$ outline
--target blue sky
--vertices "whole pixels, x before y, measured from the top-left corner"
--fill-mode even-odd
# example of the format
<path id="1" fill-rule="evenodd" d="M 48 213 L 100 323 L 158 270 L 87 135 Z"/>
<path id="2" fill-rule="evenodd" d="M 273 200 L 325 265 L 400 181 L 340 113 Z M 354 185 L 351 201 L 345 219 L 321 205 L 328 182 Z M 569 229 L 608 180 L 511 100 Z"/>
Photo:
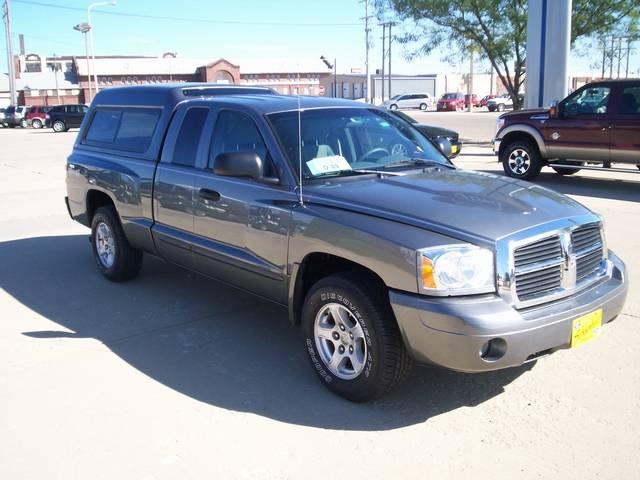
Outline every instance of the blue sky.
<path id="1" fill-rule="evenodd" d="M 265 59 L 274 59 L 307 65 L 317 62 L 321 67 L 319 55 L 337 59 L 338 72 L 348 72 L 352 68 L 364 68 L 364 29 L 360 19 L 364 14 L 364 5 L 356 0 L 325 0 L 321 1 L 299 0 L 212 0 L 208 1 L 186 0 L 119 0 L 116 6 L 95 8 L 93 16 L 96 55 L 138 54 L 145 55 L 157 55 L 167 51 L 176 51 L 180 56 L 208 59 L 224 58 L 240 64 L 255 60 L 264 63 Z M 17 34 L 24 33 L 27 53 L 84 55 L 84 46 L 81 34 L 73 30 L 73 25 L 86 20 L 85 8 L 91 0 L 11 0 L 14 53 L 18 50 Z M 409 74 L 467 70 L 467 62 L 462 57 L 460 66 L 441 63 L 441 52 L 409 62 L 403 58 L 401 45 L 395 44 L 393 61 L 393 72 Z M 381 30 L 374 22 L 370 63 L 373 72 L 381 64 Z M 152 15 L 160 17 L 180 17 L 193 19 L 189 21 L 118 16 L 101 13 L 107 11 L 115 13 Z M 0 41 L 0 70 L 6 71 L 4 32 Z M 589 59 L 573 59 L 572 68 L 587 71 Z M 54 4 L 64 8 L 53 8 L 33 3 Z M 222 22 L 247 22 L 237 24 Z"/>

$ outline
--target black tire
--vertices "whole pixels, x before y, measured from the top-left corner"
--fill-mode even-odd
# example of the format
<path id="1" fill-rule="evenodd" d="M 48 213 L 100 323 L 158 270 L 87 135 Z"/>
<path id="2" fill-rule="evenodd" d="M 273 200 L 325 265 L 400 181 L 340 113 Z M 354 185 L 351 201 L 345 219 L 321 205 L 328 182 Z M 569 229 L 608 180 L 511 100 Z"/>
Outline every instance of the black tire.
<path id="1" fill-rule="evenodd" d="M 52 125 L 52 130 L 53 128 L 54 132 L 59 133 L 67 131 L 68 129 L 65 123 L 61 120 L 55 120 Z"/>
<path id="2" fill-rule="evenodd" d="M 111 207 L 99 207 L 94 215 L 91 224 L 91 242 L 93 254 L 99 269 L 104 276 L 108 279 L 115 282 L 120 282 L 129 280 L 137 276 L 142 266 L 143 256 L 141 251 L 132 247 L 131 246 L 125 236 L 115 210 Z M 107 262 L 102 259 L 98 253 L 97 239 L 99 230 L 104 223 L 111 233 L 113 240 L 112 249 L 114 253 L 114 257 L 112 262 Z"/>
<path id="3" fill-rule="evenodd" d="M 8 124 L 8 127 L 10 128 L 14 128 L 17 126 L 14 124 Z"/>
<path id="4" fill-rule="evenodd" d="M 403 380 L 411 369 L 412 361 L 405 347 L 391 308 L 386 299 L 386 293 L 370 287 L 373 283 L 365 276 L 345 273 L 326 277 L 315 284 L 306 295 L 302 313 L 302 327 L 305 337 L 305 345 L 309 359 L 317 375 L 330 390 L 351 401 L 358 402 L 366 402 L 380 397 L 391 390 Z M 318 349 L 314 331 L 317 315 L 330 304 L 344 306 L 360 324 L 362 331 L 362 344 L 367 346 L 362 369 L 358 375 L 350 379 L 342 379 L 330 370 Z M 343 342 L 342 338 L 336 339 L 336 343 Z M 366 285 L 370 288 L 365 289 L 359 285 Z"/>
<path id="5" fill-rule="evenodd" d="M 560 175 L 564 176 L 573 175 L 581 170 L 579 169 L 575 169 L 551 166 L 554 171 Z M 579 165 L 583 165 L 583 162 L 571 161 L 560 161 L 554 162 L 557 164 Z"/>
<path id="6" fill-rule="evenodd" d="M 397 110 L 398 108 L 399 107 L 395 104 L 391 104 L 390 107 L 391 110 Z"/>
<path id="7" fill-rule="evenodd" d="M 420 103 L 419 109 L 422 111 L 426 111 L 428 107 L 427 104 L 423 103 L 421 105 Z"/>
<path id="8" fill-rule="evenodd" d="M 487 107 L 490 112 L 494 112 L 496 109 L 496 107 L 494 106 L 487 106 Z"/>
<path id="9" fill-rule="evenodd" d="M 38 129 L 42 128 L 43 124 L 41 120 L 36 118 L 37 119 L 32 120 L 32 128 L 37 129 Z"/>
<path id="10" fill-rule="evenodd" d="M 504 171 L 509 177 L 525 180 L 532 180 L 538 176 L 543 165 L 541 157 L 536 146 L 531 142 L 527 140 L 516 140 L 504 146 L 501 150 L 500 159 L 502 163 Z M 520 156 L 520 161 L 517 160 Z"/>

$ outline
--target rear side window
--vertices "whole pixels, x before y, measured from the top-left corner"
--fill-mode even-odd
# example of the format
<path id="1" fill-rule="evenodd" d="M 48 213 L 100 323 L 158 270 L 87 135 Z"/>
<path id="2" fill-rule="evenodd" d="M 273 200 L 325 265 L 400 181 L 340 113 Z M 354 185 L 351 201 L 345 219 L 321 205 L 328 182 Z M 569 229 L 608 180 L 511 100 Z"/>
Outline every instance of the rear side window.
<path id="1" fill-rule="evenodd" d="M 205 121 L 206 121 L 209 109 L 201 107 L 189 108 L 185 116 L 179 131 L 173 156 L 172 164 L 194 167 L 196 162 L 196 156 L 199 143 Z"/>
<path id="2" fill-rule="evenodd" d="M 87 141 L 104 144 L 111 144 L 114 142 L 115 136 L 121 117 L 121 112 L 108 110 L 97 110 L 93 118 L 90 126 L 85 138 Z"/>
<path id="3" fill-rule="evenodd" d="M 161 113 L 161 109 L 96 109 L 84 140 L 84 143 L 97 145 L 122 150 L 139 153 L 145 152 L 151 143 L 156 126 Z"/>
<path id="4" fill-rule="evenodd" d="M 640 115 L 640 86 L 630 86 L 624 88 L 622 96 L 620 109 L 620 113 L 624 115 Z"/>
<path id="5" fill-rule="evenodd" d="M 209 162 L 209 168 L 213 167 L 214 161 L 217 156 L 222 153 L 237 152 L 254 152 L 260 156 L 265 163 L 269 164 L 268 152 L 261 135 L 257 127 L 252 119 L 246 115 L 241 113 L 227 110 L 220 113 L 216 122 Z"/>

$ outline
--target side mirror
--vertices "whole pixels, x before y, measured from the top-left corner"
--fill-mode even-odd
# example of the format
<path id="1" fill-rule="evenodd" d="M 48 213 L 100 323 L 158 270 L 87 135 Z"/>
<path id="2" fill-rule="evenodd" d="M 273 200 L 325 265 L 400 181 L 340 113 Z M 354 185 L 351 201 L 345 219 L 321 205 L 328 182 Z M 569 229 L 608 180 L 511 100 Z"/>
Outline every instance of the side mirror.
<path id="1" fill-rule="evenodd" d="M 221 176 L 242 177 L 246 177 L 254 179 L 260 179 L 263 175 L 264 167 L 262 159 L 255 152 L 241 151 L 229 152 L 219 154 L 215 159 L 213 169 L 214 173 Z"/>
<path id="2" fill-rule="evenodd" d="M 452 154 L 452 147 L 451 143 L 447 138 L 443 137 L 438 137 L 436 140 L 436 144 L 442 153 L 448 158 L 450 158 Z"/>
<path id="3" fill-rule="evenodd" d="M 552 118 L 558 118 L 559 114 L 559 110 L 558 101 L 554 99 L 551 103 L 549 110 L 549 117 Z"/>

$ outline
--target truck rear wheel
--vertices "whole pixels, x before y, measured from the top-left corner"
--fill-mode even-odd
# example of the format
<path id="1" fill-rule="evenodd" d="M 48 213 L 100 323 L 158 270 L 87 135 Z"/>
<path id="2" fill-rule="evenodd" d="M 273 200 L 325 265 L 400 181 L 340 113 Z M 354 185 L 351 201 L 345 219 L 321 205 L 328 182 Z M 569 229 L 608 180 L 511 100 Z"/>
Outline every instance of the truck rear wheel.
<path id="1" fill-rule="evenodd" d="M 142 266 L 143 255 L 141 251 L 132 247 L 125 236 L 114 209 L 110 207 L 102 207 L 97 209 L 93 217 L 91 227 L 91 245 L 97 265 L 103 275 L 111 281 L 118 282 L 129 280 L 137 276 Z"/>
<path id="2" fill-rule="evenodd" d="M 341 274 L 327 277 L 315 284 L 307 294 L 302 313 L 302 326 L 305 337 L 305 348 L 315 372 L 329 389 L 346 399 L 356 402 L 364 402 L 379 398 L 400 383 L 411 369 L 412 361 L 404 345 L 397 325 L 390 307 L 378 290 L 364 289 L 361 285 L 373 285 L 368 279 L 352 274 Z"/>
<path id="3" fill-rule="evenodd" d="M 536 147 L 528 140 L 515 140 L 504 147 L 500 155 L 500 159 L 503 165 L 503 169 L 508 176 L 524 180 L 531 180 L 538 176 L 542 167 L 542 161 L 539 153 Z"/>
<path id="4" fill-rule="evenodd" d="M 563 164 L 580 166 L 583 165 L 583 162 L 573 161 L 568 161 L 562 160 L 554 163 L 556 164 L 551 167 L 557 173 L 562 176 L 573 175 L 581 170 L 580 169 L 564 168 L 560 166 L 554 166 L 556 165 Z"/>

